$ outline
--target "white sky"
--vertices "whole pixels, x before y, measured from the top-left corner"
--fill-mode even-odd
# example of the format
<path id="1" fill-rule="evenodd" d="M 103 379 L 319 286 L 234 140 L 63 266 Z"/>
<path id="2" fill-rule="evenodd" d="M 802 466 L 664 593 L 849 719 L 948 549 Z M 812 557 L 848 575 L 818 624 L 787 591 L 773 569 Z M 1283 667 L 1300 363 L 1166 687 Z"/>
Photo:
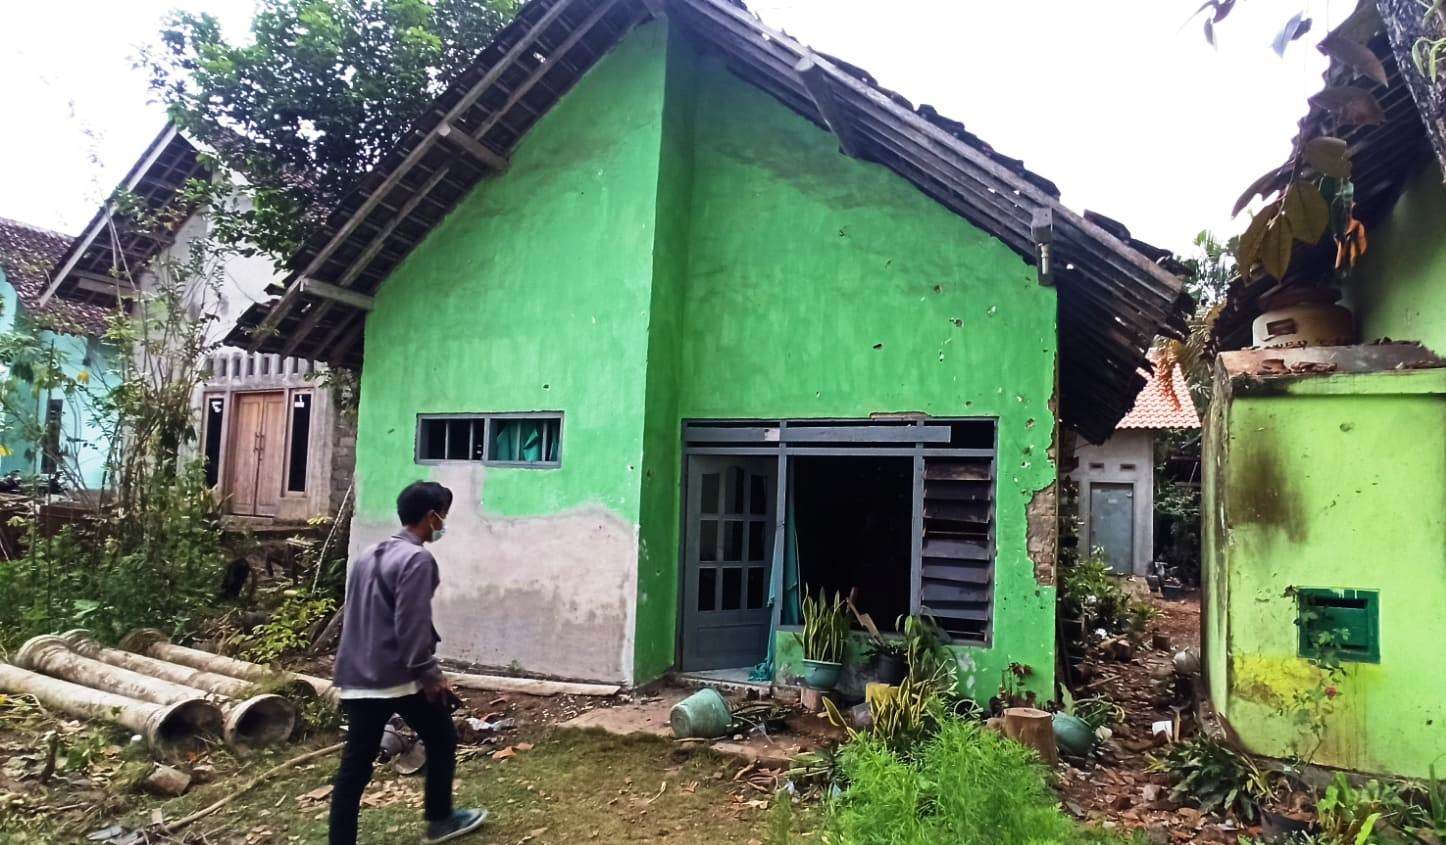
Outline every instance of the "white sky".
<path id="1" fill-rule="evenodd" d="M 754 0 L 750 5 L 767 21 L 819 49 L 867 68 L 884 85 L 961 122 L 1005 155 L 1013 156 L 1060 186 L 1065 203 L 1076 210 L 1092 208 L 1127 224 L 1136 236 L 1183 253 L 1201 227 L 1234 234 L 1228 211 L 1245 184 L 1283 159 L 1308 95 L 1319 88 L 1324 59 L 1310 46 L 1354 7 L 1354 0 L 1253 0 L 1241 4 L 1223 26 L 1218 51 L 1205 44 L 1198 21 L 1186 22 L 1200 0 L 1002 0 Z M 151 101 L 144 74 L 132 66 L 139 45 L 153 40 L 164 12 L 176 7 L 214 12 L 231 33 L 244 33 L 254 6 L 252 0 L 0 0 L 0 215 L 74 234 L 164 123 L 164 111 Z M 1277 28 L 1303 5 L 1316 17 L 1312 32 L 1279 59 L 1268 46 Z"/>

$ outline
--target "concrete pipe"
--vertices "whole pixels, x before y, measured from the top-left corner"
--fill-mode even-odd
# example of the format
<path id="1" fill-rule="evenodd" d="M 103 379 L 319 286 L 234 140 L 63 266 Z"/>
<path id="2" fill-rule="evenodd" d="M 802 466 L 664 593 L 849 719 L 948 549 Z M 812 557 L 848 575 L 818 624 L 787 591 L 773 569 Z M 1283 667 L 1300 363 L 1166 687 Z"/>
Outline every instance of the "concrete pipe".
<path id="1" fill-rule="evenodd" d="M 218 673 L 260 684 L 273 684 L 280 680 L 293 683 L 298 692 L 303 688 L 312 696 L 319 696 L 335 704 L 336 694 L 332 684 L 324 679 L 290 672 L 278 671 L 266 666 L 171 643 L 162 631 L 148 628 L 132 631 L 121 640 L 119 648 L 205 671 Z"/>
<path id="2" fill-rule="evenodd" d="M 202 699 L 195 699 L 169 704 L 159 704 L 130 698 L 39 674 L 13 665 L 0 663 L 0 689 L 12 694 L 26 694 L 34 697 L 47 707 L 74 717 L 101 720 L 116 723 L 142 736 L 151 748 L 159 751 L 184 750 L 200 747 L 203 727 L 215 720 L 215 709 Z"/>
<path id="3" fill-rule="evenodd" d="M 104 647 L 83 629 L 75 629 L 59 635 L 73 651 L 85 657 L 116 667 L 210 693 L 223 699 L 222 706 L 225 717 L 222 734 L 229 746 L 261 747 L 285 741 L 293 732 L 296 722 L 296 708 L 283 697 L 273 694 L 253 694 L 254 686 L 251 682 L 176 664 L 132 652 Z"/>

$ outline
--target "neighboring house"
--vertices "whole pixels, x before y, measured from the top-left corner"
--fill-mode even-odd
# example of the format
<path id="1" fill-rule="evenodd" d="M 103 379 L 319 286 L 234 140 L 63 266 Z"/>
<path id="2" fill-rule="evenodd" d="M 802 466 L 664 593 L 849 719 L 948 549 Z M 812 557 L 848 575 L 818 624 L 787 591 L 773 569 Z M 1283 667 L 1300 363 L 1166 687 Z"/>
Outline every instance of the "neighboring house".
<path id="1" fill-rule="evenodd" d="M 1214 332 L 1221 349 L 1204 437 L 1204 659 L 1212 707 L 1249 751 L 1279 758 L 1297 754 L 1315 744 L 1311 726 L 1323 728 L 1316 764 L 1418 777 L 1441 772 L 1446 753 L 1446 719 L 1442 718 L 1439 645 L 1446 640 L 1446 366 L 1446 191 L 1423 123 L 1368 1 L 1344 28 L 1373 34 L 1366 41 L 1389 71 L 1389 86 L 1373 86 L 1336 63 L 1326 80 L 1371 88 L 1386 110 L 1383 123 L 1339 130 L 1350 146 L 1357 215 L 1369 230 L 1370 250 L 1342 287 L 1358 328 L 1353 339 L 1330 308 L 1272 312 L 1295 282 L 1329 276 L 1333 255 L 1298 254 L 1284 286 L 1269 278 L 1234 285 Z M 1332 127 L 1328 113 L 1314 106 L 1301 126 L 1308 133 Z M 1341 661 L 1340 677 L 1330 677 L 1309 660 Z M 1268 348 L 1252 348 L 1252 323 Z M 1279 349 L 1273 336 L 1284 333 L 1290 345 Z M 1324 331 L 1330 346 L 1309 337 Z"/>
<path id="2" fill-rule="evenodd" d="M 217 489 L 227 513 L 292 521 L 336 512 L 350 482 L 355 428 L 350 416 L 337 407 L 331 391 L 313 374 L 314 365 L 283 350 L 280 354 L 253 354 L 234 347 L 218 346 L 206 364 L 206 376 L 196 395 L 198 448 L 205 458 L 207 479 Z M 154 273 L 185 264 L 190 246 L 211 233 L 205 208 L 195 211 L 163 238 L 129 228 L 113 202 L 105 204 L 63 252 L 45 295 L 46 302 L 72 301 L 114 308 L 119 278 L 123 299 L 132 273 L 142 288 L 154 283 Z M 179 192 L 188 180 L 209 178 L 208 166 L 195 145 L 171 125 L 158 135 L 118 186 L 152 209 L 167 208 L 178 201 Z M 194 282 L 190 306 L 197 312 L 211 315 L 207 339 L 219 344 L 248 307 L 266 299 L 266 289 L 278 276 L 268 257 L 226 254 L 216 275 L 216 291 Z"/>
<path id="3" fill-rule="evenodd" d="M 51 268 L 70 240 L 69 236 L 0 217 L 0 332 L 23 331 L 34 333 L 41 344 L 51 346 L 66 377 L 89 383 L 87 389 L 69 393 L 58 387 L 36 390 L 34 385 L 4 372 L 4 407 L 0 411 L 0 442 L 7 453 L 0 460 L 0 472 L 29 476 L 59 473 L 65 483 L 95 490 L 104 484 L 106 460 L 114 427 L 96 408 L 89 391 L 101 391 L 114 380 L 114 351 L 102 342 L 108 313 L 101 307 L 60 302 L 41 305 Z"/>
<path id="4" fill-rule="evenodd" d="M 458 663 L 635 684 L 672 670 L 746 672 L 774 653 L 779 678 L 797 676 L 797 589 L 860 590 L 861 608 L 889 629 L 902 613 L 930 611 L 955 637 L 969 693 L 987 700 L 1015 662 L 1033 671 L 1022 685 L 1048 698 L 1055 664 L 1056 444 L 1059 420 L 1102 440 L 1133 403 L 1151 336 L 1183 326 L 1181 282 L 1115 222 L 1065 210 L 1053 186 L 926 107 L 916 111 L 858 70 L 815 54 L 723 0 L 580 2 L 532 0 L 293 259 L 290 283 L 278 303 L 250 312 L 233 338 L 362 368 L 354 547 L 396 531 L 395 494 L 416 478 L 436 479 L 455 491 L 435 608 L 442 656 Z"/>
<path id="5" fill-rule="evenodd" d="M 1081 549 L 1100 549 L 1115 572 L 1128 575 L 1146 576 L 1155 555 L 1154 516 L 1155 466 L 1155 432 L 1174 429 L 1198 429 L 1201 423 L 1180 367 L 1172 367 L 1172 387 L 1168 391 L 1152 367 L 1131 411 L 1116 425 L 1114 434 L 1101 444 L 1080 443 L 1073 452 L 1077 466 L 1069 475 L 1078 485 Z"/>

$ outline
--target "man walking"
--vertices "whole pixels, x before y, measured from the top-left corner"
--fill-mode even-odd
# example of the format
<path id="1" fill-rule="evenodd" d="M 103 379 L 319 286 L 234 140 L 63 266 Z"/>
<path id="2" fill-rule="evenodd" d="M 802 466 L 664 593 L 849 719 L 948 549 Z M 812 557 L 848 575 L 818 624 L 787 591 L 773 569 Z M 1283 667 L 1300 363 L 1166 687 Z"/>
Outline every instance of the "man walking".
<path id="1" fill-rule="evenodd" d="M 347 741 L 333 788 L 330 818 L 331 845 L 355 845 L 361 796 L 370 779 L 386 724 L 396 713 L 416 731 L 427 752 L 424 812 L 427 828 L 423 843 L 439 843 L 461 837 L 480 828 L 488 815 L 484 809 L 453 810 L 452 795 L 457 740 L 448 705 L 451 689 L 434 653 L 439 638 L 432 624 L 431 599 L 440 581 L 436 561 L 423 544 L 441 539 L 452 500 L 452 492 L 438 483 L 418 481 L 406 487 L 397 498 L 397 513 L 403 529 L 371 547 L 349 564 L 341 640 L 336 659 L 334 678 L 348 725 Z"/>

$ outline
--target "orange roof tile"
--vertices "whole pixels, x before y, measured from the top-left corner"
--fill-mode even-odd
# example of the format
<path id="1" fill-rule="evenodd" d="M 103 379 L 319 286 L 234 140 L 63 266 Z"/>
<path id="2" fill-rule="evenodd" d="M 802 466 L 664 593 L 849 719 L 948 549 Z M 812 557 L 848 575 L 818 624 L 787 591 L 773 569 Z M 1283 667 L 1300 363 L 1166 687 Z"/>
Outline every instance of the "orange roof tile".
<path id="1" fill-rule="evenodd" d="M 1174 398 L 1169 394 L 1154 372 L 1145 373 L 1147 381 L 1137 396 L 1133 407 L 1117 425 L 1117 429 L 1199 428 L 1201 423 L 1181 368 L 1177 365 L 1172 368 Z"/>

